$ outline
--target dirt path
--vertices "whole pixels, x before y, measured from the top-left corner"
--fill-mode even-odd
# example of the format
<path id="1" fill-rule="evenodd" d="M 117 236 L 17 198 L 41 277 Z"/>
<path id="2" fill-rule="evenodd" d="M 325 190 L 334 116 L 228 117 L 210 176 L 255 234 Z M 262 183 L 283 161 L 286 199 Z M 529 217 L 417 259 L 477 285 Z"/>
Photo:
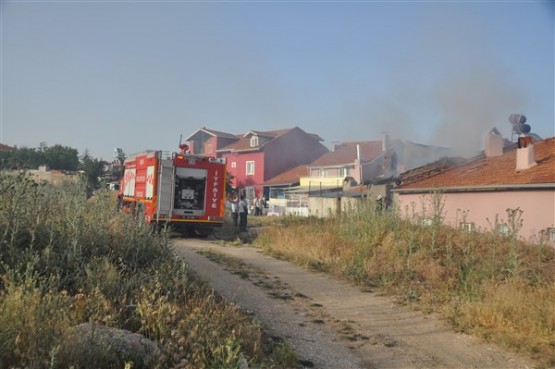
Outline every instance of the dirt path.
<path id="1" fill-rule="evenodd" d="M 482 344 L 467 335 L 453 333 L 447 325 L 436 317 L 413 311 L 373 292 L 364 291 L 323 274 L 310 272 L 289 263 L 272 258 L 251 247 L 223 247 L 204 240 L 192 239 L 174 239 L 173 244 L 176 253 L 188 260 L 191 269 L 211 284 L 216 292 L 254 314 L 265 326 L 272 335 L 282 338 L 291 345 L 299 357 L 301 367 L 340 369 L 357 368 L 446 368 L 533 368 L 532 364 L 521 358 L 503 351 L 495 346 Z M 234 258 L 226 261 L 221 255 Z"/>

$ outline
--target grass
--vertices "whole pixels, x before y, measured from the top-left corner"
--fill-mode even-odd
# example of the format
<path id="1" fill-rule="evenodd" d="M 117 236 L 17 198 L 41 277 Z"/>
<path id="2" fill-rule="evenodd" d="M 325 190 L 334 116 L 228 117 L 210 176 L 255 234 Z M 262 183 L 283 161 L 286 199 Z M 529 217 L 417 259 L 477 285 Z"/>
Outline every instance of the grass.
<path id="1" fill-rule="evenodd" d="M 526 244 L 517 240 L 514 232 L 506 236 L 495 233 L 463 232 L 441 225 L 441 198 L 432 201 L 438 209 L 432 208 L 432 222 L 424 223 L 415 218 L 408 220 L 395 211 L 376 212 L 374 206 L 362 206 L 338 217 L 326 219 L 285 217 L 272 224 L 270 220 L 254 243 L 276 256 L 292 261 L 307 268 L 323 271 L 373 289 L 377 288 L 424 312 L 439 312 L 450 321 L 456 330 L 470 333 L 536 360 L 540 367 L 550 367 L 555 365 L 555 261 L 555 250 L 545 245 Z M 525 214 L 507 209 L 516 222 L 510 229 L 516 231 Z"/>
<path id="2" fill-rule="evenodd" d="M 174 256 L 168 244 L 168 234 L 164 231 L 157 233 L 140 219 L 116 211 L 116 200 L 111 192 L 99 192 L 92 198 L 86 199 L 84 183 L 67 183 L 61 186 L 34 182 L 23 177 L 0 176 L 0 368 L 7 368 L 142 368 L 237 368 L 246 363 L 258 368 L 277 368 L 290 366 L 292 352 L 285 345 L 269 342 L 259 324 L 236 306 L 220 299 L 208 288 L 190 275 L 187 264 Z M 104 352 L 89 352 L 85 358 L 66 348 L 76 343 L 67 341 L 72 328 L 84 322 L 93 322 L 142 334 L 156 343 L 163 354 L 155 364 L 132 362 L 121 357 L 113 357 Z"/>

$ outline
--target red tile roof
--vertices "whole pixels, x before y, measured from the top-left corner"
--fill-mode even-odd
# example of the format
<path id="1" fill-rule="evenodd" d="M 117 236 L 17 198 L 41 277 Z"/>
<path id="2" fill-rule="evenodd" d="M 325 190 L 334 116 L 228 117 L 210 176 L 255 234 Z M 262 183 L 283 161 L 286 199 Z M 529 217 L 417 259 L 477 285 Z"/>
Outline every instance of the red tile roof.
<path id="1" fill-rule="evenodd" d="M 516 147 L 497 157 L 482 157 L 467 163 L 447 169 L 442 172 L 436 172 L 419 180 L 408 183 L 402 183 L 396 188 L 403 189 L 445 188 L 454 187 L 491 186 L 534 184 L 555 184 L 555 136 L 534 143 L 536 165 L 528 169 L 516 171 Z"/>
<path id="2" fill-rule="evenodd" d="M 258 150 L 265 145 L 268 141 L 259 143 L 259 146 L 251 147 L 250 143 L 250 139 L 251 133 L 257 135 L 261 137 L 266 137 L 272 139 L 280 136 L 294 129 L 294 128 L 291 129 L 286 129 L 270 131 L 256 131 L 250 130 L 237 141 L 218 150 L 219 152 L 224 151 L 233 151 L 254 150 Z"/>
<path id="3" fill-rule="evenodd" d="M 345 142 L 335 146 L 335 149 L 325 154 L 308 166 L 313 167 L 320 167 L 341 165 L 353 163 L 357 157 L 357 145 L 359 145 L 363 161 L 368 161 L 375 158 L 382 153 L 382 141 L 354 141 L 350 142 Z"/>
<path id="4" fill-rule="evenodd" d="M 17 148 L 13 147 L 3 144 L 0 143 L 0 151 L 15 151 L 16 149 Z"/>
<path id="5" fill-rule="evenodd" d="M 253 133 L 261 137 L 268 137 L 273 138 L 284 134 L 290 131 L 292 129 L 280 129 L 282 130 L 265 131 L 249 130 L 245 135 L 244 133 L 244 137 L 250 137 L 252 133 Z"/>
<path id="6" fill-rule="evenodd" d="M 306 165 L 300 165 L 293 168 L 270 179 L 264 183 L 264 186 L 290 185 L 300 181 L 300 177 L 306 177 L 308 174 L 308 169 Z"/>
<path id="7" fill-rule="evenodd" d="M 211 129 L 204 127 L 195 132 L 195 134 L 191 135 L 189 138 L 193 136 L 199 131 L 204 131 L 215 136 L 220 137 L 226 138 L 239 139 L 240 137 L 240 135 L 236 135 Z"/>

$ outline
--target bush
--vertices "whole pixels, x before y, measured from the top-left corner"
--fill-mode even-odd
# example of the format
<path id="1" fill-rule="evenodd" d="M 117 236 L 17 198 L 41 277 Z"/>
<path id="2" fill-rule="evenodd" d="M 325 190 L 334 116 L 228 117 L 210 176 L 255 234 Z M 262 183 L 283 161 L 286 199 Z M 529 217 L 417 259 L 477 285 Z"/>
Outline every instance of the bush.
<path id="1" fill-rule="evenodd" d="M 288 228 L 270 224 L 257 240 L 257 245 L 273 254 L 305 266 L 319 269 L 363 285 L 372 285 L 399 297 L 406 303 L 416 304 L 420 310 L 441 312 L 451 321 L 456 329 L 470 332 L 536 358 L 544 365 L 555 365 L 555 359 L 552 354 L 555 343 L 555 307 L 552 296 L 555 291 L 555 250 L 544 245 L 533 245 L 520 242 L 514 238 L 492 233 L 463 232 L 441 225 L 441 211 L 435 211 L 432 223 L 424 223 L 414 218 L 412 222 L 401 217 L 394 211 L 376 211 L 373 206 L 361 206 L 337 217 L 317 221 L 299 218 L 294 221 L 288 220 Z M 519 214 L 517 210 L 509 214 Z"/>
<path id="2" fill-rule="evenodd" d="M 75 325 L 90 322 L 140 333 L 155 342 L 164 354 L 156 366 L 162 368 L 178 367 L 183 368 L 216 367 L 223 363 L 234 363 L 248 359 L 253 363 L 265 361 L 260 355 L 262 331 L 259 326 L 234 306 L 219 299 L 206 287 L 189 276 L 187 264 L 173 256 L 165 232 L 155 233 L 152 227 L 131 215 L 117 212 L 116 200 L 111 192 L 99 192 L 87 200 L 85 182 L 69 182 L 61 186 L 34 182 L 21 176 L 1 176 L 0 181 L 0 367 L 54 368 L 67 366 L 59 347 Z M 76 368 L 94 368 L 94 361 L 80 361 Z M 137 368 L 144 367 L 139 363 L 125 363 Z"/>

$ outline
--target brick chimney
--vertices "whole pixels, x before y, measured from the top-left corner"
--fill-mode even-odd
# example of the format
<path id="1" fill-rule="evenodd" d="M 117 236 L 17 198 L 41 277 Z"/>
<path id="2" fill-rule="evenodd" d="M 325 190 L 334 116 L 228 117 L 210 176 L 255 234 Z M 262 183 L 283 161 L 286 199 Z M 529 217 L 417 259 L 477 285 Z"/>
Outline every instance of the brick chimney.
<path id="1" fill-rule="evenodd" d="M 486 135 L 485 144 L 485 153 L 486 157 L 493 157 L 502 156 L 503 152 L 504 141 L 502 136 L 499 131 L 495 127 Z"/>
<path id="2" fill-rule="evenodd" d="M 523 135 L 518 138 L 518 145 L 516 155 L 516 169 L 517 171 L 529 169 L 537 164 L 535 160 L 535 152 L 532 137 L 530 136 Z"/>

